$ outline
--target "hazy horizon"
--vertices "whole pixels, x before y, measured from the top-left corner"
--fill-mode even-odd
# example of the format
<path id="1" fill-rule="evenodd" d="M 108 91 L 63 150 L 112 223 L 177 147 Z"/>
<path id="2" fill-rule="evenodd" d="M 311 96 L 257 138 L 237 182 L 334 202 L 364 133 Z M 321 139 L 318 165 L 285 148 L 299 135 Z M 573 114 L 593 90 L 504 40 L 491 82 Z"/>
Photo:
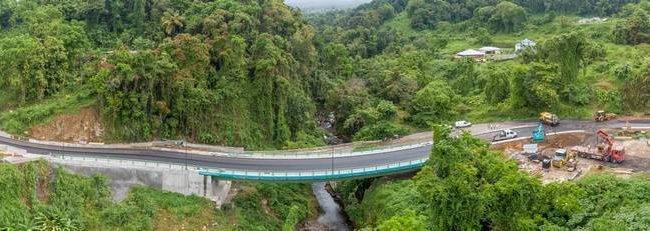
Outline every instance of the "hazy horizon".
<path id="1" fill-rule="evenodd" d="M 343 9 L 352 8 L 364 3 L 367 3 L 373 0 L 285 0 L 285 3 L 289 6 L 298 8 L 305 11 L 323 10 L 334 9 Z"/>

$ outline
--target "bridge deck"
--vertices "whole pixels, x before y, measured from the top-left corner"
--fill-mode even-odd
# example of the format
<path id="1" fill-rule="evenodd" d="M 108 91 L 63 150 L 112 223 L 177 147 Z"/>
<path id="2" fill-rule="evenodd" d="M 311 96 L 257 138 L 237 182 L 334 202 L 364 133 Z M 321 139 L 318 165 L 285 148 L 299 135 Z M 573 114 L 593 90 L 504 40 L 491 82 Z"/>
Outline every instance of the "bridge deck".
<path id="1" fill-rule="evenodd" d="M 219 179 L 234 180 L 261 181 L 303 182 L 313 182 L 337 180 L 341 180 L 379 176 L 413 171 L 421 168 L 428 159 L 420 159 L 411 161 L 392 164 L 388 164 L 383 166 L 370 167 L 353 169 L 328 171 L 294 172 L 265 172 L 243 171 L 223 170 L 203 169 L 198 171 L 200 175 L 215 177 Z"/>

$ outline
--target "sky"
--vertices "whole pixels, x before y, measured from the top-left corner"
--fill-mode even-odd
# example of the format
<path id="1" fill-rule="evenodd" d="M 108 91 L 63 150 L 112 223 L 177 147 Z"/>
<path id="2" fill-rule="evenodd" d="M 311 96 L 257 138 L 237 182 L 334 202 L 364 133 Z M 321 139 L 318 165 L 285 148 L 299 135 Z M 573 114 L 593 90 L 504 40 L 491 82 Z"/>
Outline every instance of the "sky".
<path id="1" fill-rule="evenodd" d="M 370 0 L 285 0 L 285 3 L 290 6 L 299 8 L 303 10 L 310 11 L 319 10 L 338 9 L 342 9 L 351 8 L 359 5 L 365 3 L 372 1 Z"/>

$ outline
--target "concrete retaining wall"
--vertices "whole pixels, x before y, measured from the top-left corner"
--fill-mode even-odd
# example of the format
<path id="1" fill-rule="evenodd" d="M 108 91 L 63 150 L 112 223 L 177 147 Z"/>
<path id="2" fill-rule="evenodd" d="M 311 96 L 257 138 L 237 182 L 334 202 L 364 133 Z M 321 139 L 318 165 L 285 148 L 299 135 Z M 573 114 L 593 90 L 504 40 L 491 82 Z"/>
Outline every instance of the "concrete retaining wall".
<path id="1" fill-rule="evenodd" d="M 74 173 L 90 176 L 96 174 L 100 174 L 104 175 L 110 179 L 109 184 L 113 192 L 113 199 L 117 201 L 122 201 L 127 196 L 130 189 L 135 186 L 148 186 L 167 191 L 180 193 L 186 195 L 195 195 L 207 198 L 215 202 L 219 206 L 224 203 L 230 190 L 231 181 L 223 181 L 213 180 L 212 177 L 199 175 L 196 171 L 186 170 L 163 169 L 151 168 L 122 167 L 69 163 L 57 161 L 52 164 L 54 164 Z"/>

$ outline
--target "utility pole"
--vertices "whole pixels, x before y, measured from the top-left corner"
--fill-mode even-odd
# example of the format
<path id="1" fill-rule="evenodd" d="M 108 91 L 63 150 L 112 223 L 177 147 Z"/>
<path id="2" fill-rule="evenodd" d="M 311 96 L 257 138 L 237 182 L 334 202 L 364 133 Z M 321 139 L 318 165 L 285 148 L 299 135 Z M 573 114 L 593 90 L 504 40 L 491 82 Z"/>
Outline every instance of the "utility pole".
<path id="1" fill-rule="evenodd" d="M 334 148 L 332 145 L 331 152 L 331 165 L 332 177 L 334 174 Z"/>

